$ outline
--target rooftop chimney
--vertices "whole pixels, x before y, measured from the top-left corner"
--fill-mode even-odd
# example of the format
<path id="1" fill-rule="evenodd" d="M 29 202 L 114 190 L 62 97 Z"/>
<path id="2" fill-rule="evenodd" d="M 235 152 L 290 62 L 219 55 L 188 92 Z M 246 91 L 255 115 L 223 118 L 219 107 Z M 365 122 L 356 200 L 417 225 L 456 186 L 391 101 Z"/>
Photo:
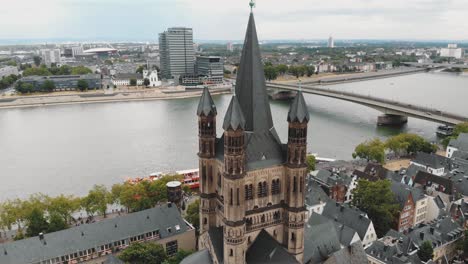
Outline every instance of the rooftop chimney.
<path id="1" fill-rule="evenodd" d="M 424 240 L 424 233 L 422 232 L 420 232 L 420 236 L 421 240 Z"/>
<path id="2" fill-rule="evenodd" d="M 434 227 L 430 227 L 430 233 L 433 234 L 434 234 Z"/>
<path id="3" fill-rule="evenodd" d="M 39 233 L 39 239 L 42 240 L 44 239 L 44 235 L 41 231 L 41 233 Z"/>

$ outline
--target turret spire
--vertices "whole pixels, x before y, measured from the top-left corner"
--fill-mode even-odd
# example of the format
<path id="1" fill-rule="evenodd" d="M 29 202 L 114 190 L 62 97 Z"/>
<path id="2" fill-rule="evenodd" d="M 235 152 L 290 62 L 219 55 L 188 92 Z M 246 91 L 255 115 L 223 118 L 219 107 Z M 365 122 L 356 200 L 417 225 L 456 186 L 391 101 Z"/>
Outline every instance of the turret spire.
<path id="1" fill-rule="evenodd" d="M 216 107 L 210 93 L 208 88 L 206 87 L 205 87 L 201 96 L 200 99 L 197 111 L 197 115 L 199 116 L 203 114 L 203 115 L 207 116 L 210 114 L 216 115 L 217 113 Z"/>

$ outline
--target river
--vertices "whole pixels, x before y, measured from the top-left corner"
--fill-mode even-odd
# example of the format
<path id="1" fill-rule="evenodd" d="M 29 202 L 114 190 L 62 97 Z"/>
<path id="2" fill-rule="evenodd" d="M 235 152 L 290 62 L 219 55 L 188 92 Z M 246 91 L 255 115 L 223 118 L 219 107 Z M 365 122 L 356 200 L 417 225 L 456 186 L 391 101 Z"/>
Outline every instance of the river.
<path id="1" fill-rule="evenodd" d="M 9 109 L 0 109 L 0 201 L 17 197 L 24 198 L 33 193 L 40 192 L 52 195 L 63 194 L 83 195 L 95 184 L 111 185 L 123 181 L 128 177 L 144 176 L 157 171 L 172 171 L 197 167 L 197 127 L 196 110 L 198 98 L 189 99 L 95 104 L 85 104 Z M 308 151 L 330 158 L 349 159 L 356 144 L 373 137 L 385 138 L 400 132 L 416 133 L 433 141 L 437 140 L 435 133 L 437 124 L 421 120 L 410 118 L 408 124 L 401 128 L 376 127 L 376 118 L 381 113 L 367 107 L 344 101 L 312 95 L 305 95 L 311 117 L 309 124 Z M 454 112 L 468 116 L 468 76 L 443 73 L 423 73 L 362 82 L 341 84 L 327 87 L 392 99 L 419 105 L 434 107 L 444 111 Z M 272 101 L 271 105 L 275 126 L 283 143 L 287 136 L 287 124 L 286 119 L 289 103 Z M 214 97 L 219 114 L 217 123 L 221 124 L 230 99 L 228 94 Z M 218 124 L 218 135 L 223 131 Z"/>

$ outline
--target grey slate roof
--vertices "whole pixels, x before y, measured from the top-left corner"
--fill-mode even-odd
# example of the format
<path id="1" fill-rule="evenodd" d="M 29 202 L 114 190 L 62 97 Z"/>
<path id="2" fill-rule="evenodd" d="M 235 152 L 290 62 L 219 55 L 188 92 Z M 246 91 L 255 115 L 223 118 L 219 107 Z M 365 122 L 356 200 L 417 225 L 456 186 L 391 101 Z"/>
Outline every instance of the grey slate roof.
<path id="1" fill-rule="evenodd" d="M 197 112 L 197 115 L 200 116 L 202 115 L 207 116 L 211 114 L 216 116 L 217 112 L 216 107 L 210 93 L 208 88 L 206 87 L 205 87 L 199 101 Z"/>
<path id="2" fill-rule="evenodd" d="M 207 249 L 203 249 L 205 250 L 198 251 L 188 256 L 181 261 L 180 264 L 212 264 L 213 262 L 213 260 L 212 260 L 208 250 Z"/>
<path id="3" fill-rule="evenodd" d="M 269 130 L 273 127 L 273 123 L 271 113 L 264 75 L 264 69 L 261 56 L 253 13 L 251 13 L 249 19 L 245 38 L 236 82 L 235 93 L 239 98 L 239 102 L 245 115 L 246 123 L 246 131 L 250 131 L 255 132 Z"/>
<path id="4" fill-rule="evenodd" d="M 296 122 L 303 123 L 304 121 L 308 122 L 310 120 L 310 116 L 304 98 L 302 91 L 299 91 L 289 109 L 287 121 L 290 122 Z"/>
<path id="5" fill-rule="evenodd" d="M 421 246 L 424 241 L 430 241 L 433 245 L 434 248 L 446 243 L 457 239 L 462 236 L 464 232 L 462 227 L 449 216 L 445 216 L 440 219 L 435 220 L 428 224 L 415 229 L 408 233 L 407 237 L 408 236 L 415 245 Z"/>
<path id="6" fill-rule="evenodd" d="M 224 259 L 224 247 L 223 249 L 224 242 L 224 238 L 223 227 L 221 226 L 219 227 L 211 227 L 208 231 L 209 236 L 212 243 L 212 245 L 219 263 L 223 263 Z"/>
<path id="7" fill-rule="evenodd" d="M 246 263 L 253 264 L 264 264 L 268 263 L 289 264 L 298 264 L 299 262 L 291 255 L 273 238 L 266 231 L 262 229 L 254 242 L 247 251 L 246 256 Z"/>
<path id="8" fill-rule="evenodd" d="M 453 183 L 451 180 L 445 177 L 439 176 L 423 171 L 418 171 L 413 181 L 414 185 L 419 184 L 425 188 L 430 187 L 435 188 L 436 191 L 442 192 L 449 195 L 452 195 L 454 190 Z"/>
<path id="9" fill-rule="evenodd" d="M 345 247 L 338 251 L 332 254 L 332 256 L 323 264 L 357 264 L 368 263 L 367 255 L 365 251 L 361 242 L 362 241 L 359 241 L 354 243 L 349 246 Z"/>
<path id="10" fill-rule="evenodd" d="M 437 169 L 442 168 L 446 168 L 444 169 L 450 170 L 451 166 L 451 162 L 449 158 L 432 153 L 430 153 L 418 152 L 412 162 L 425 166 L 426 166 Z"/>
<path id="11" fill-rule="evenodd" d="M 451 181 L 452 181 L 455 188 L 456 193 L 464 196 L 468 196 L 468 175 L 467 175 L 464 173 L 454 173 L 452 177 L 451 176 Z"/>
<path id="12" fill-rule="evenodd" d="M 261 59 L 260 52 L 253 14 L 251 14 L 249 20 L 236 82 L 235 93 L 237 98 L 245 120 L 246 142 L 246 166 L 248 171 L 283 164 L 286 158 L 285 151 L 274 127 L 266 87 L 263 64 Z M 222 160 L 222 145 L 223 140 L 217 141 L 217 158 Z M 229 117 L 224 127 L 228 126 L 233 118 Z M 230 115 L 229 110 L 227 115 Z"/>
<path id="13" fill-rule="evenodd" d="M 322 263 L 328 259 L 331 254 L 340 250 L 341 248 L 339 240 L 337 236 L 336 232 L 329 232 L 334 229 L 333 223 L 327 222 L 322 224 L 311 227 L 310 228 L 307 224 L 304 233 L 304 263 L 312 263 L 310 264 Z"/>
<path id="14" fill-rule="evenodd" d="M 451 146 L 456 148 L 459 150 L 468 151 L 468 133 L 460 133 L 457 139 L 451 139 L 448 146 Z"/>
<path id="15" fill-rule="evenodd" d="M 310 228 L 314 228 L 314 226 L 318 226 L 327 223 L 332 223 L 336 232 L 336 234 L 341 244 L 342 245 L 346 247 L 351 245 L 352 240 L 354 237 L 356 233 L 356 231 L 334 220 L 316 213 L 314 211 L 310 217 L 307 224 Z"/>
<path id="16" fill-rule="evenodd" d="M 322 215 L 334 220 L 356 231 L 361 239 L 363 240 L 368 229 L 368 228 L 372 222 L 369 218 L 365 217 L 365 213 L 356 208 L 351 208 L 341 204 L 328 202 L 325 206 Z"/>
<path id="17" fill-rule="evenodd" d="M 408 186 L 408 185 L 397 182 L 392 181 L 391 185 L 391 189 L 394 195 L 395 199 L 395 201 L 399 204 L 400 208 L 400 209 L 404 207 L 409 196 L 411 193 L 414 202 L 418 201 L 419 200 L 424 197 L 424 194 L 422 189 Z"/>
<path id="18" fill-rule="evenodd" d="M 314 206 L 321 203 L 322 202 L 330 202 L 331 200 L 322 188 L 314 181 L 309 181 L 307 187 L 307 191 L 306 195 L 305 200 L 306 205 L 310 206 Z"/>
<path id="19" fill-rule="evenodd" d="M 90 224 L 84 224 L 79 226 L 56 232 L 50 233 L 44 235 L 45 244 L 37 237 L 29 238 L 9 243 L 0 244 L 0 263 L 4 264 L 29 263 L 34 263 L 42 260 L 46 260 L 101 246 L 113 242 L 154 231 L 159 230 L 162 239 L 186 232 L 189 228 L 181 216 L 176 206 L 163 205 L 146 210 Z M 177 231 L 175 225 L 179 225 L 180 229 Z M 168 232 L 167 228 L 171 228 L 171 233 Z M 3 254 L 6 250 L 7 254 Z"/>
<path id="20" fill-rule="evenodd" d="M 223 125 L 223 129 L 226 130 L 231 129 L 235 130 L 240 129 L 244 130 L 246 122 L 242 111 L 237 98 L 236 96 L 233 96 L 230 103 L 225 116 Z"/>

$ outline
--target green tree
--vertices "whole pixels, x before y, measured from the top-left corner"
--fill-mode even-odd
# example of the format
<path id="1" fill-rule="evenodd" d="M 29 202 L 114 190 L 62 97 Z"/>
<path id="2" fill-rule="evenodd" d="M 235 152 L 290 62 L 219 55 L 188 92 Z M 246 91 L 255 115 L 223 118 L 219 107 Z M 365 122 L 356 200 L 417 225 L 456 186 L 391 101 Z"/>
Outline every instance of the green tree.
<path id="1" fill-rule="evenodd" d="M 352 155 L 354 159 L 359 158 L 365 159 L 369 161 L 374 161 L 378 162 L 382 164 L 385 162 L 385 144 L 379 139 L 377 138 L 370 141 L 367 141 L 358 145 L 355 149 L 354 153 Z"/>
<path id="2" fill-rule="evenodd" d="M 166 254 L 163 247 L 161 245 L 153 243 L 132 243 L 129 247 L 122 251 L 118 257 L 123 261 L 134 264 L 144 264 L 148 263 L 161 264 L 166 258 Z"/>
<path id="3" fill-rule="evenodd" d="M 315 169 L 316 163 L 316 159 L 314 155 L 308 155 L 306 159 L 306 160 L 308 171 L 314 171 Z"/>
<path id="4" fill-rule="evenodd" d="M 80 66 L 82 65 L 74 67 L 71 70 L 71 74 L 74 75 L 82 75 L 89 74 L 93 73 L 92 70 L 84 66 Z"/>
<path id="5" fill-rule="evenodd" d="M 88 83 L 86 80 L 81 79 L 79 80 L 78 80 L 77 84 L 77 88 L 81 91 L 85 91 L 89 88 Z"/>
<path id="6" fill-rule="evenodd" d="M 66 65 L 62 65 L 59 69 L 57 73 L 59 75 L 69 75 L 71 74 L 72 68 L 70 66 Z"/>
<path id="7" fill-rule="evenodd" d="M 41 67 L 37 67 L 35 68 L 28 68 L 23 71 L 23 76 L 47 76 L 51 75 L 51 73 L 47 68 Z"/>
<path id="8" fill-rule="evenodd" d="M 200 226 L 200 218 L 199 214 L 200 208 L 200 199 L 198 199 L 189 205 L 186 211 L 186 220 L 194 226 L 198 233 Z"/>
<path id="9" fill-rule="evenodd" d="M 46 82 L 45 80 L 41 86 L 41 90 L 47 92 L 52 92 L 54 91 L 56 87 L 54 81 L 50 80 L 46 80 Z"/>
<path id="10" fill-rule="evenodd" d="M 60 215 L 62 218 L 66 223 L 70 223 L 72 213 L 77 211 L 80 207 L 80 198 L 77 198 L 73 196 L 66 196 L 62 194 L 56 197 L 49 197 L 46 202 L 47 210 L 51 216 L 53 213 Z"/>
<path id="11" fill-rule="evenodd" d="M 417 253 L 419 257 L 422 261 L 426 262 L 432 259 L 433 257 L 434 250 L 433 249 L 432 243 L 429 241 L 424 241 L 421 245 L 421 247 L 419 248 Z"/>
<path id="12" fill-rule="evenodd" d="M 279 74 L 284 75 L 287 71 L 288 73 L 288 66 L 284 64 L 280 64 L 276 66 L 276 68 Z"/>
<path id="13" fill-rule="evenodd" d="M 141 65 L 137 68 L 136 73 L 143 74 L 143 72 L 146 68 L 146 65 Z"/>
<path id="14" fill-rule="evenodd" d="M 391 182 L 388 180 L 382 180 L 373 182 L 365 180 L 359 180 L 357 187 L 352 191 L 353 195 L 352 204 L 367 214 L 374 224 L 374 227 L 378 236 L 380 237 L 386 234 L 391 229 L 399 207 L 395 201 L 393 192 L 391 190 Z"/>
<path id="15" fill-rule="evenodd" d="M 49 218 L 49 222 L 47 232 L 49 233 L 58 231 L 63 230 L 68 228 L 68 225 L 60 215 L 56 213 L 52 213 Z"/>
<path id="16" fill-rule="evenodd" d="M 143 83 L 147 88 L 150 84 L 150 80 L 147 78 L 145 78 Z"/>
<path id="17" fill-rule="evenodd" d="M 407 154 L 411 155 L 420 152 L 432 153 L 437 150 L 437 146 L 429 142 L 419 135 L 406 133 L 403 133 L 389 138 L 385 143 L 386 148 L 398 155 L 403 154 Z"/>
<path id="18" fill-rule="evenodd" d="M 276 79 L 278 75 L 278 73 L 275 67 L 273 66 L 265 66 L 264 71 L 266 79 L 270 81 Z"/>
<path id="19" fill-rule="evenodd" d="M 41 64 L 42 58 L 38 56 L 34 56 L 33 59 L 35 65 L 38 66 Z"/>
<path id="20" fill-rule="evenodd" d="M 28 215 L 27 214 L 25 219 L 27 227 L 25 235 L 28 237 L 37 236 L 39 233 L 44 232 L 48 230 L 48 224 L 44 216 L 44 212 L 37 208 L 34 208 Z"/>
<path id="21" fill-rule="evenodd" d="M 137 84 L 137 80 L 135 78 L 131 78 L 130 81 L 130 86 L 136 86 Z"/>
<path id="22" fill-rule="evenodd" d="M 32 84 L 28 83 L 18 82 L 15 87 L 15 90 L 20 93 L 23 94 L 30 93 L 34 91 L 34 86 Z"/>
<path id="23" fill-rule="evenodd" d="M 16 67 L 17 66 L 17 62 L 14 60 L 10 60 L 6 62 L 6 65 L 11 66 L 12 66 Z"/>
<path id="24" fill-rule="evenodd" d="M 315 67 L 313 66 L 307 66 L 306 73 L 307 77 L 311 77 L 315 72 Z"/>
<path id="25" fill-rule="evenodd" d="M 89 192 L 87 196 L 82 199 L 82 206 L 89 215 L 93 215 L 94 213 L 98 213 L 106 218 L 106 213 L 108 204 L 112 202 L 112 195 L 107 189 L 104 185 L 95 185 Z"/>

